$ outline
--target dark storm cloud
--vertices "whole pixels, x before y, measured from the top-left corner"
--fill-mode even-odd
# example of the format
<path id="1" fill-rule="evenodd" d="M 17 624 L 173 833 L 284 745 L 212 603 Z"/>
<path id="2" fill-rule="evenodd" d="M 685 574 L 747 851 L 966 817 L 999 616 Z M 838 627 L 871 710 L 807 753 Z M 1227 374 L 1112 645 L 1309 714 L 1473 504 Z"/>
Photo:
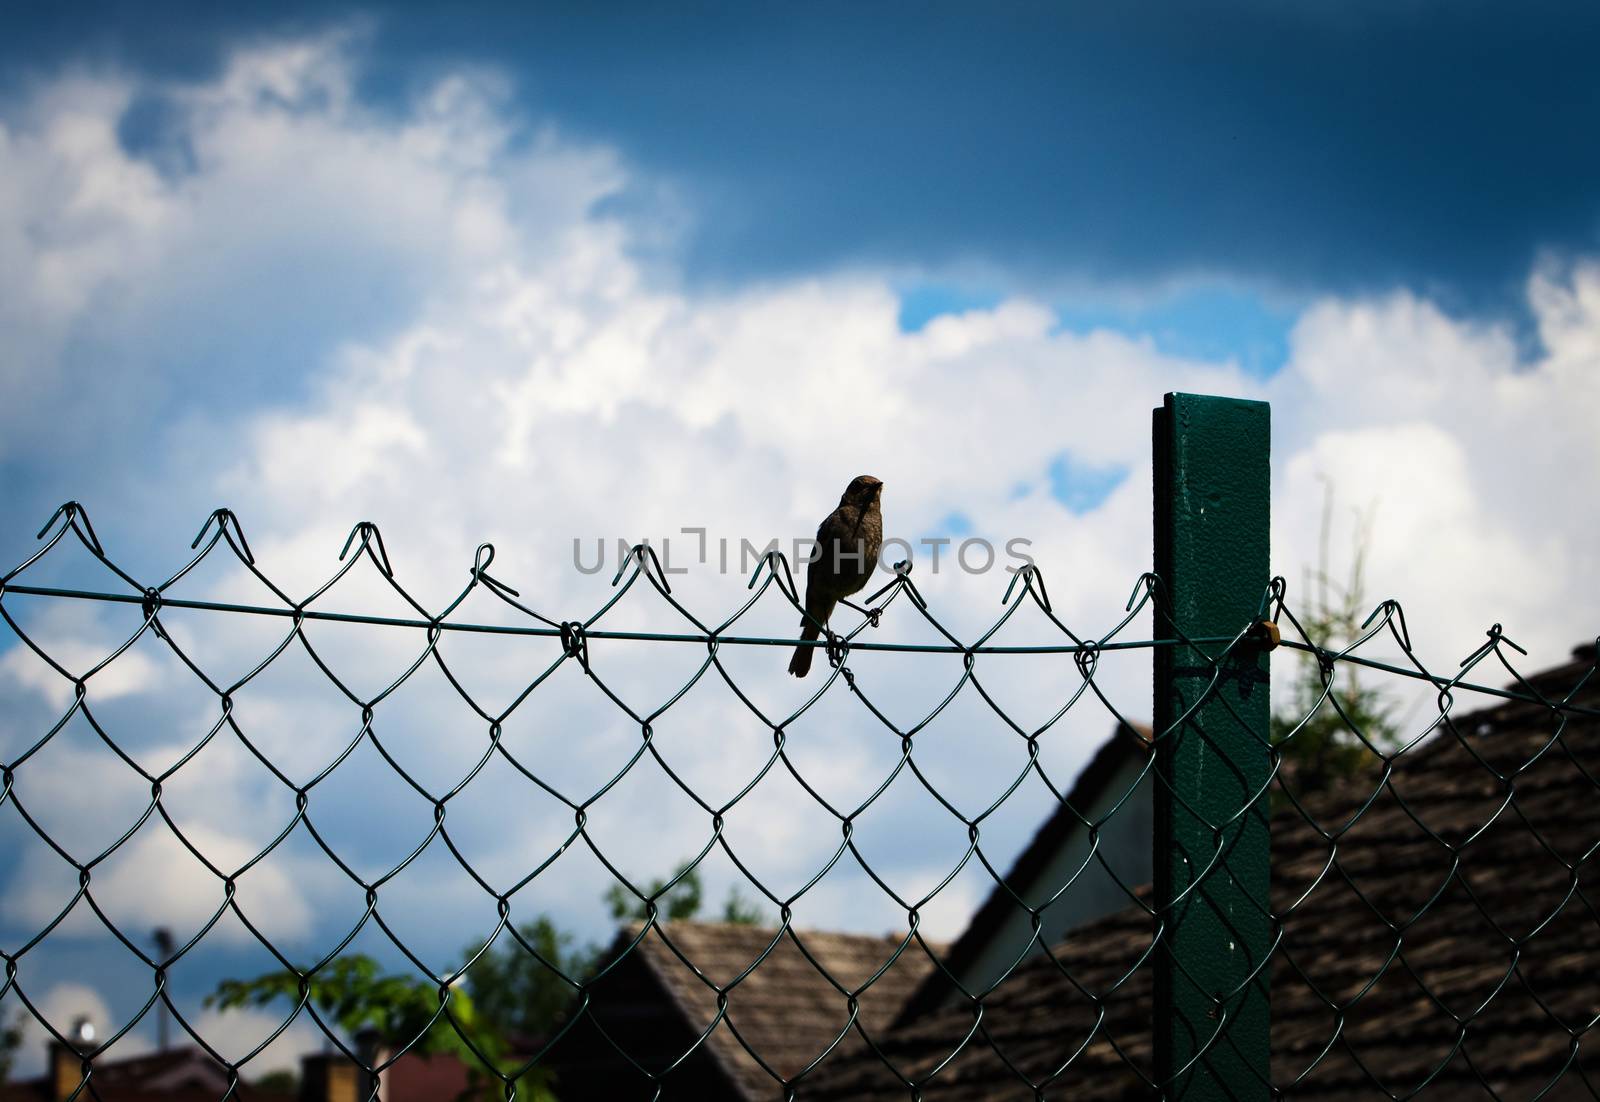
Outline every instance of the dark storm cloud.
<path id="1" fill-rule="evenodd" d="M 509 69 L 531 114 L 618 145 L 638 165 L 681 188 L 697 215 L 685 258 L 692 278 L 730 281 L 852 264 L 934 266 L 969 263 L 1031 281 L 1142 283 L 1177 275 L 1220 274 L 1298 293 L 1411 286 L 1464 309 L 1506 302 L 1539 252 L 1593 249 L 1600 196 L 1600 145 L 1590 136 L 1600 107 L 1600 8 L 1573 4 L 1263 3 L 1060 5 L 506 5 L 479 2 L 439 13 L 403 8 L 371 11 L 370 89 L 379 102 L 464 59 Z M 99 13 L 31 14 L 3 48 L 12 73 L 78 56 L 111 56 L 145 69 L 199 76 L 241 35 L 310 30 L 362 12 L 305 5 L 252 16 L 196 3 L 160 8 L 108 4 Z"/>

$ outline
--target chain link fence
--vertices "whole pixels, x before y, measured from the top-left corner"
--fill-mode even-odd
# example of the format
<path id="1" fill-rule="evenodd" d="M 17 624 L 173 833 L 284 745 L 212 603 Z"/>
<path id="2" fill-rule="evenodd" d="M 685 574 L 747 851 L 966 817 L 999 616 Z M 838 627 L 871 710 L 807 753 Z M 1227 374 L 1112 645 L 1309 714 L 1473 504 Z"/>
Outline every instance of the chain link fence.
<path id="1" fill-rule="evenodd" d="M 49 1036 L 44 1077 L 11 1084 L 5 1097 L 600 1098 L 929 1099 L 1391 1097 L 1454 1089 L 1497 1099 L 1599 1095 L 1600 937 L 1592 858 L 1600 842 L 1600 695 L 1592 645 L 1562 668 L 1531 673 L 1498 625 L 1453 670 L 1432 670 L 1418 658 L 1400 605 L 1383 601 L 1350 637 L 1329 641 L 1325 610 L 1296 606 L 1283 579 L 1266 580 L 1266 408 L 1176 395 L 1157 416 L 1157 569 L 1138 578 L 1120 621 L 1089 634 L 1064 621 L 1034 566 L 1012 576 L 996 623 L 973 638 L 946 626 L 904 566 L 864 602 L 868 612 L 817 642 L 827 660 L 801 706 L 776 712 L 730 656 L 756 650 L 779 658 L 796 640 L 744 632 L 755 608 L 804 608 L 786 558 L 770 551 L 750 578 L 748 601 L 715 623 L 682 604 L 650 546 L 634 547 L 615 575 L 611 599 L 584 619 L 558 619 L 492 573 L 493 547 L 480 546 L 461 593 L 434 610 L 400 583 L 376 526 L 356 525 L 330 578 L 296 598 L 258 564 L 235 516 L 219 509 L 195 538 L 193 559 L 159 584 L 145 584 L 107 554 L 81 506 L 64 504 L 40 532 L 40 551 L 0 580 L 0 619 L 48 673 L 59 711 L 39 729 L 7 731 L 0 813 L 36 856 L 8 860 L 2 1010 Z M 165 767 L 154 767 L 103 714 L 130 675 L 124 655 L 155 645 L 171 655 L 210 714 L 209 726 Z M 207 784 L 208 755 L 226 743 L 271 775 L 282 813 L 248 851 L 218 845 L 171 807 L 180 784 Z M 513 743 L 514 716 L 582 741 L 585 716 L 541 709 L 542 691 L 571 675 L 631 734 L 632 750 L 580 791 Z M 740 708 L 767 743 L 754 766 L 715 794 L 682 775 L 659 732 L 702 692 Z M 159 832 L 210 902 L 159 948 L 101 899 L 126 887 L 119 861 Z M 105 1036 L 87 1035 L 42 1006 L 50 948 L 93 937 L 105 976 L 139 978 L 139 1006 Z M 604 821 L 643 774 L 676 791 L 701 827 L 697 850 L 669 876 L 650 880 Z M 381 868 L 341 850 L 337 821 L 371 814 L 335 786 L 356 757 L 413 792 L 432 824 Z M 459 830 L 491 768 L 539 807 L 550 841 L 517 846 L 521 868 L 483 870 Z M 559 930 L 527 921 L 560 887 L 574 853 L 603 870 L 621 926 L 608 945 L 576 955 Z M 433 902 L 401 878 L 437 859 L 453 866 L 487 909 L 471 948 L 445 967 L 414 938 Z M 793 735 L 806 715 L 825 709 L 894 752 L 842 802 Z M 266 738 L 272 712 L 241 701 L 288 655 L 302 655 L 336 693 L 329 726 Z M 224 1051 L 172 989 L 187 967 L 220 941 L 221 1003 L 269 1010 L 274 1025 L 237 1051 Z M 949 794 L 926 740 L 959 701 L 968 745 L 1011 753 L 1016 768 L 983 805 Z M 804 794 L 824 856 L 785 883 L 763 872 L 761 823 L 772 777 Z M 432 736 L 469 749 L 450 779 L 423 777 L 389 735 L 426 670 L 453 708 Z M 142 792 L 127 819 L 92 845 L 60 838 L 50 793 L 116 775 Z M 453 648 L 470 636 L 491 647 L 532 639 L 554 649 L 501 708 L 486 706 Z M 386 682 L 359 688 L 325 657 L 316 633 L 330 626 L 419 643 Z M 273 857 L 298 843 L 324 855 L 349 913 L 295 917 Z M 53 653 L 34 636 L 51 610 L 118 610 L 131 629 L 108 654 Z M 698 654 L 687 677 L 648 710 L 618 687 L 623 644 Z M 843 869 L 898 918 L 888 936 L 847 933 L 809 905 Z M 958 858 L 912 891 L 882 863 L 897 838 L 949 827 L 963 838 Z M 182 610 L 273 641 L 226 676 L 172 621 Z M 236 564 L 272 596 L 256 604 L 185 598 L 178 584 L 218 556 Z M 74 544 L 120 583 L 92 591 L 30 584 L 30 572 Z M 308 1022 L 323 1043 L 294 1084 L 256 1074 L 270 1044 Z M 410 610 L 390 617 L 340 611 L 329 592 L 359 566 Z M 873 681 L 871 661 L 885 655 L 955 671 L 947 681 L 921 675 L 914 709 Z M 1000 669 L 1024 658 L 1058 665 L 1026 717 L 995 688 Z M 980 884 L 971 920 L 953 942 L 931 936 L 924 920 L 964 875 Z M 1070 726 L 1116 732 L 1076 779 L 1053 767 L 1049 747 Z M 651 592 L 682 619 L 679 631 L 613 628 L 620 601 L 633 591 Z M 994 824 L 1025 790 L 1048 793 L 1045 821 L 1025 848 Z M 687 917 L 714 862 L 739 885 L 720 923 Z M 186 1056 L 121 1056 L 156 1021 L 170 1022 Z M 98 763 L 64 778 L 50 753 L 77 729 Z M 1117 658 L 1142 663 L 1155 693 L 1133 697 L 1103 671 Z M 918 817 L 874 820 L 898 784 L 925 795 Z M 931 642 L 878 642 L 873 628 L 896 617 L 926 625 Z M 1024 646 L 997 641 L 1024 608 L 1053 638 Z M 279 944 L 303 936 L 313 918 L 339 930 L 309 959 Z M 506 614 L 493 622 L 461 615 L 468 598 L 492 600 Z M 28 883 L 49 866 L 60 889 L 36 906 Z M 315 743 L 321 764 L 305 769 L 282 759 Z M 395 968 L 374 966 L 365 938 L 383 946 Z M 154 1089 L 134 1073 L 147 1065 L 170 1078 Z M 150 881 L 151 914 L 175 879 Z"/>

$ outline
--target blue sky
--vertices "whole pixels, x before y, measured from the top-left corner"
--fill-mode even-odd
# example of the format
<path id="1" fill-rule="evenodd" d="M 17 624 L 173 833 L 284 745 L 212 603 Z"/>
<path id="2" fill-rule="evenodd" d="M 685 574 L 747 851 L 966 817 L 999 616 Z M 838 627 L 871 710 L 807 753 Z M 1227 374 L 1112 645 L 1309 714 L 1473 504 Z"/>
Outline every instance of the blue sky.
<path id="1" fill-rule="evenodd" d="M 697 225 L 680 258 L 692 279 L 738 280 L 854 264 L 987 269 L 998 281 L 1120 283 L 1137 288 L 1168 279 L 1231 275 L 1259 290 L 1301 295 L 1410 286 L 1468 308 L 1516 310 L 1524 272 L 1542 249 L 1582 249 L 1594 242 L 1597 152 L 1581 138 L 1600 101 L 1589 60 L 1600 41 L 1600 15 L 1573 4 L 1268 4 L 1242 0 L 1188 6 L 1015 4 L 998 13 L 952 4 L 811 6 L 802 14 L 771 5 L 640 5 L 460 4 L 444 15 L 423 6 L 372 8 L 296 3 L 244 10 L 199 4 L 103 5 L 24 12 L 0 47 L 10 83 L 87 59 L 190 80 L 213 74 L 241 39 L 365 21 L 373 43 L 361 76 L 363 94 L 390 106 L 454 65 L 490 65 L 510 75 L 519 106 L 576 134 L 614 144 L 649 175 L 717 212 Z M 150 141 L 162 112 L 147 101 L 129 113 L 126 134 Z M 619 206 L 652 204 L 648 193 L 618 197 Z"/>
<path id="2" fill-rule="evenodd" d="M 688 524 L 731 539 L 805 536 L 853 474 L 884 477 L 889 528 L 900 535 L 1029 539 L 1062 615 L 1090 636 L 1110 626 L 1150 556 L 1149 410 L 1171 389 L 1258 397 L 1273 403 L 1274 564 L 1296 586 L 1315 563 L 1325 493 L 1334 493 L 1336 570 L 1365 526 L 1369 600 L 1398 597 L 1429 660 L 1453 663 L 1496 621 L 1547 666 L 1597 629 L 1577 593 L 1600 567 L 1592 520 L 1569 494 L 1600 476 L 1600 149 L 1588 136 L 1600 97 L 1600 16 L 1560 5 L 1304 4 L 1237 2 L 1186 6 L 712 6 L 464 5 L 434 9 L 103 5 L 14 15 L 0 44 L 0 561 L 21 562 L 57 503 L 82 500 L 110 552 L 143 582 L 173 571 L 213 507 L 236 509 L 267 572 L 301 594 L 329 575 L 353 522 L 378 522 L 399 575 L 439 607 L 459 589 L 478 543 L 496 542 L 496 573 L 561 620 L 598 608 L 609 579 L 572 570 L 570 541 L 673 536 Z M 209 729 L 218 704 L 148 638 L 90 682 L 90 698 L 159 758 Z M 90 837 L 115 828 L 139 796 L 81 729 L 19 772 L 19 793 Z M 178 819 L 221 854 L 241 854 L 283 810 L 282 787 L 220 749 L 194 779 Z M 730 699 L 696 691 L 662 732 L 676 767 L 711 787 L 736 782 L 770 736 Z M 350 732 L 351 713 L 302 665 L 265 680 L 240 715 L 283 753 L 316 756 Z M 139 838 L 103 878 L 106 905 L 136 926 L 197 921 L 214 885 L 175 873 L 159 838 Z M 314 853 L 288 850 L 257 877 L 296 953 L 327 944 L 350 890 Z M 95 978 L 111 950 L 71 922 L 34 955 L 29 980 L 57 1010 L 125 1018 L 138 1001 Z M 71 700 L 70 687 L 9 638 L 0 641 L 0 760 L 31 742 Z M 848 791 L 898 752 L 849 702 L 831 703 L 798 741 L 824 784 Z M 372 800 L 370 817 L 329 798 L 319 819 L 370 862 L 429 825 L 425 804 L 362 777 L 354 758 L 344 797 Z M 424 769 L 448 778 L 477 723 L 435 683 L 379 719 Z M 550 840 L 547 809 L 497 774 L 478 806 L 520 808 L 515 822 L 464 810 L 456 820 L 487 866 L 513 871 Z M 593 735 L 531 751 L 578 779 L 636 745 L 638 730 L 574 684 L 538 697 Z M 655 823 L 629 818 L 660 795 L 645 783 L 595 828 L 646 840 L 633 871 L 648 879 L 704 842 L 704 817 L 668 792 Z M 781 878 L 803 877 L 826 847 L 803 799 L 774 791 L 739 836 Z M 22 830 L 1 863 L 0 935 L 12 940 L 47 918 L 61 870 Z M 926 801 L 896 788 L 871 836 L 892 878 L 935 884 L 950 855 L 916 826 Z M 417 942 L 446 957 L 480 927 L 482 893 L 449 876 L 448 888 L 396 882 L 396 897 L 429 905 Z M 16 615 L 85 669 L 128 629 L 113 613 L 32 606 Z M 993 795 L 1013 757 L 958 737 L 928 739 L 928 767 L 973 804 Z M 976 633 L 997 615 L 1006 578 L 927 571 L 922 588 L 956 629 Z M 517 904 L 601 935 L 600 874 L 590 866 Z M 803 922 L 876 931 L 896 924 L 848 879 L 819 889 Z M 416 641 L 331 634 L 318 643 L 373 682 L 405 667 Z M 1107 713 L 1076 712 L 1044 750 L 1063 787 L 1110 727 Z M 207 662 L 244 669 L 271 641 L 197 617 L 185 637 Z M 231 933 L 174 983 L 191 1010 L 217 975 L 266 962 Z M 899 714 L 912 714 L 939 676 L 887 662 L 857 672 Z M 1042 785 L 985 828 L 1002 867 L 1049 807 Z M 737 608 L 746 579 L 705 568 L 675 583 L 694 608 Z M 460 657 L 493 693 L 513 690 L 533 658 L 493 648 Z M 1049 703 L 1062 670 L 993 672 L 1023 712 Z M 682 669 L 600 655 L 635 694 L 663 694 Z M 209 566 L 182 584 L 191 597 L 258 600 L 238 571 Z M 986 886 L 963 873 L 927 921 L 956 933 Z M 370 576 L 329 595 L 343 609 L 398 611 Z M 739 671 L 763 700 L 801 691 L 753 655 Z M 31 578 L 108 585 L 84 563 L 49 559 Z M 1106 691 L 1147 708 L 1143 672 L 1107 669 Z M 670 609 L 628 603 L 637 627 L 673 626 Z M 762 631 L 792 632 L 790 610 L 761 606 Z M 212 1017 L 207 1027 L 242 1038 L 262 1022 Z M 882 638 L 920 639 L 915 621 L 890 618 Z M 81 777 L 120 786 L 118 800 L 92 800 Z"/>

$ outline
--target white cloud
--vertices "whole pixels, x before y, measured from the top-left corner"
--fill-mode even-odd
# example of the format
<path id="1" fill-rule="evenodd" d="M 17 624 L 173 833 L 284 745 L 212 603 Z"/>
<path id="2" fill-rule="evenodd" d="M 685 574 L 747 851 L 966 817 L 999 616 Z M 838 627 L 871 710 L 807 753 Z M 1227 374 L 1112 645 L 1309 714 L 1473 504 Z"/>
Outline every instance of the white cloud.
<path id="1" fill-rule="evenodd" d="M 221 1010 L 206 1008 L 189 1021 L 195 1031 L 224 1058 L 237 1061 L 248 1055 L 282 1025 L 283 1013 L 259 1009 L 237 1009 Z M 273 1071 L 300 1071 L 300 1055 L 318 1048 L 324 1040 L 321 1030 L 303 1012 L 242 1069 L 242 1076 L 247 1082 Z"/>
<path id="2" fill-rule="evenodd" d="M 152 815 L 108 857 L 99 856 L 146 815 L 152 787 L 96 737 L 73 738 L 69 727 L 16 770 L 15 795 L 44 833 L 81 863 L 94 862 L 90 891 L 107 918 L 132 938 L 161 925 L 187 939 L 222 906 L 227 895 L 222 879 L 189 851 L 159 815 Z M 163 779 L 162 805 L 189 843 L 224 875 L 236 874 L 293 819 L 293 798 L 239 748 L 226 728 L 187 767 Z M 237 903 L 266 937 L 293 944 L 313 929 L 312 897 L 327 900 L 331 881 L 324 866 L 288 844 L 237 878 Z M 0 914 L 12 927 L 34 931 L 54 919 L 78 889 L 77 871 L 18 822 L 11 837 L 17 862 L 11 886 L 0 903 Z M 123 749 L 156 774 L 178 762 L 215 722 L 215 716 L 198 715 L 174 725 L 193 741 L 138 746 L 124 739 Z M 81 901 L 58 929 L 63 936 L 106 936 L 105 928 L 86 903 Z M 253 945 L 255 937 L 231 915 L 225 915 L 208 936 L 220 944 Z"/>
<path id="3" fill-rule="evenodd" d="M 60 602 L 41 610 L 26 623 L 31 638 L 72 677 L 86 678 L 86 693 L 92 705 L 129 695 L 159 691 L 164 683 L 163 671 L 139 648 L 128 649 L 93 674 L 126 640 L 97 618 L 91 605 Z M 17 687 L 38 693 L 59 714 L 73 701 L 76 691 L 74 681 L 49 665 L 24 643 L 17 641 L 0 653 L 0 675 Z M 134 621 L 128 634 L 139 625 Z"/>
<path id="4" fill-rule="evenodd" d="M 79 1019 L 86 1019 L 94 1029 L 97 1043 L 102 1043 L 124 1024 L 112 1013 L 100 991 L 85 983 L 68 981 L 53 984 L 30 996 L 40 1015 L 58 1032 L 69 1036 Z M 43 1025 L 20 1004 L 20 1000 L 8 996 L 0 1006 L 0 1011 L 6 1015 L 8 1024 L 18 1015 L 22 1016 L 22 1036 L 12 1071 L 14 1077 L 21 1079 L 44 1074 L 49 1045 L 56 1043 Z M 116 1041 L 109 1051 L 117 1059 L 138 1056 L 153 1050 L 155 1045 L 142 1027 L 137 1027 Z"/>
<path id="5" fill-rule="evenodd" d="M 1284 566 L 1314 564 L 1322 491 L 1313 476 L 1325 476 L 1337 491 L 1340 509 L 1373 509 L 1368 587 L 1372 598 L 1398 597 L 1430 663 L 1464 657 L 1497 620 L 1515 640 L 1534 649 L 1530 668 L 1559 662 L 1569 647 L 1592 636 L 1596 625 L 1570 596 L 1600 565 L 1591 525 L 1573 505 L 1572 490 L 1600 476 L 1600 450 L 1587 426 L 1600 406 L 1600 361 L 1594 354 L 1595 333 L 1600 333 L 1600 265 L 1586 262 L 1559 272 L 1543 268 L 1530 282 L 1529 301 L 1546 345 L 1532 362 L 1517 362 L 1507 332 L 1448 319 L 1433 305 L 1405 293 L 1367 302 L 1327 302 L 1308 312 L 1294 331 L 1291 363 L 1270 388 L 1276 419 L 1275 557 Z"/>
<path id="6" fill-rule="evenodd" d="M 193 856 L 158 818 L 118 850 L 94 875 L 89 890 L 104 914 L 130 937 L 143 930 L 168 926 L 187 939 L 208 922 L 227 900 L 223 880 Z M 272 940 L 301 939 L 311 930 L 313 915 L 296 883 L 286 871 L 268 864 L 255 867 L 239 879 L 236 898 L 240 907 L 264 936 Z M 64 865 L 56 855 L 34 848 L 21 862 L 0 911 L 11 924 L 34 931 L 46 926 L 72 897 L 76 878 L 63 876 Z M 179 824 L 189 842 L 224 873 L 234 873 L 257 852 L 249 844 L 204 825 Z M 107 932 L 85 902 L 80 902 L 59 929 L 63 935 L 101 936 Z M 207 934 L 223 944 L 255 945 L 253 934 L 228 914 Z"/>

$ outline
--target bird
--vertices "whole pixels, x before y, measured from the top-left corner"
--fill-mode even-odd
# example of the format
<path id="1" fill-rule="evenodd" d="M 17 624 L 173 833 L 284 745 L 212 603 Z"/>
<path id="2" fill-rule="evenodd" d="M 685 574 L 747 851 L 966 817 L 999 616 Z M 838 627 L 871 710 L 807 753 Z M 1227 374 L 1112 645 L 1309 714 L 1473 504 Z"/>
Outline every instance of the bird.
<path id="1" fill-rule="evenodd" d="M 882 543 L 883 527 L 880 503 L 883 482 L 874 476 L 860 475 L 853 479 L 842 494 L 838 507 L 821 522 L 816 535 L 817 549 L 808 566 L 805 611 L 801 624 L 801 638 L 804 642 L 817 639 L 839 601 L 862 590 L 875 568 Z M 789 663 L 788 672 L 795 677 L 805 677 L 811 668 L 814 647 L 799 645 Z"/>

